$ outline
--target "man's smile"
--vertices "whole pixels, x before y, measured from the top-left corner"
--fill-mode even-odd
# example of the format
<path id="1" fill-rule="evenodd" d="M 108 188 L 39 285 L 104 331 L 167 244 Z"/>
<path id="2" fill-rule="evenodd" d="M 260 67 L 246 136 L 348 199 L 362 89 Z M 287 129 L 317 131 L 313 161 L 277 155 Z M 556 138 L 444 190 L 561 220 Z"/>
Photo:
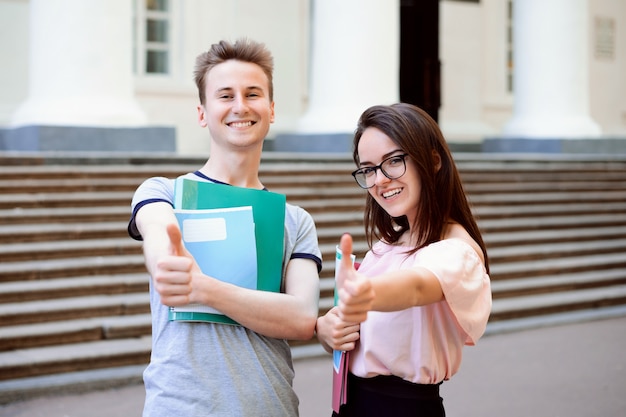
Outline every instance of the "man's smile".
<path id="1" fill-rule="evenodd" d="M 231 122 L 226 124 L 230 127 L 239 128 L 241 128 L 248 127 L 253 125 L 255 123 L 252 121 L 243 121 L 239 122 Z"/>

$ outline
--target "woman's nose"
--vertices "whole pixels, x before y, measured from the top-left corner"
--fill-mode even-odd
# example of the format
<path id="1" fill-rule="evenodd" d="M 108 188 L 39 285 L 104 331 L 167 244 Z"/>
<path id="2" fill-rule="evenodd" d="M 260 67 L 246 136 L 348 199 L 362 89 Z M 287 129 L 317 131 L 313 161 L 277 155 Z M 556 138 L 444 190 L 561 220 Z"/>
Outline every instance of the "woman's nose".
<path id="1" fill-rule="evenodd" d="M 386 183 L 390 181 L 390 180 L 384 173 L 381 168 L 378 168 L 375 173 L 376 177 L 375 178 L 375 185 L 378 185 Z"/>

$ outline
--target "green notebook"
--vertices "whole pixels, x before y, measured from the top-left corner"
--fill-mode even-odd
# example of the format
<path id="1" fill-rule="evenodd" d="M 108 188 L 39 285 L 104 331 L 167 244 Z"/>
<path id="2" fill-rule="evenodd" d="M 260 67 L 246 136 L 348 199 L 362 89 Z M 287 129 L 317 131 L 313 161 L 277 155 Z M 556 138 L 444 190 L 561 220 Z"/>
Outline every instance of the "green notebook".
<path id="1" fill-rule="evenodd" d="M 241 246 L 250 247 L 250 243 L 256 250 L 256 290 L 279 292 L 281 288 L 284 247 L 284 228 L 286 197 L 284 195 L 262 190 L 251 189 L 188 179 L 181 177 L 175 181 L 175 192 L 174 207 L 182 232 L 184 219 L 195 212 L 196 216 L 202 218 L 204 211 L 208 213 L 218 209 L 251 208 L 255 242 L 240 242 Z M 206 321 L 230 324 L 238 324 L 233 320 L 208 306 L 196 305 L 170 308 L 169 319 L 179 321 Z M 220 265 L 221 269 L 242 270 L 242 261 L 233 260 L 230 256 L 220 257 L 218 253 L 217 259 L 228 260 L 232 265 Z M 186 244 L 187 248 L 197 260 L 203 256 L 193 244 Z M 234 237 L 244 239 L 246 235 L 233 229 L 238 234 Z M 227 244 L 217 250 L 228 251 Z M 230 222 L 226 216 L 226 226 Z M 208 276 L 211 272 L 203 270 Z M 205 245 L 201 250 L 207 250 Z M 253 255 L 247 259 L 254 259 Z M 249 284 L 244 286 L 250 288 Z"/>

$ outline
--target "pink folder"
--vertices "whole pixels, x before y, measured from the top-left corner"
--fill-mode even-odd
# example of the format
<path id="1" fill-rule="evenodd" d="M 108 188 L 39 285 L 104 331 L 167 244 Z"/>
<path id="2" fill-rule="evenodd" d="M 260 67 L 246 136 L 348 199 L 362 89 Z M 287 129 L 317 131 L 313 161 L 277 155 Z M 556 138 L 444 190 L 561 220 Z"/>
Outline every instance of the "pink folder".
<path id="1" fill-rule="evenodd" d="M 347 397 L 347 379 L 349 364 L 349 352 L 343 351 L 333 351 L 333 376 L 332 399 L 332 410 L 338 413 L 340 406 L 346 403 Z"/>

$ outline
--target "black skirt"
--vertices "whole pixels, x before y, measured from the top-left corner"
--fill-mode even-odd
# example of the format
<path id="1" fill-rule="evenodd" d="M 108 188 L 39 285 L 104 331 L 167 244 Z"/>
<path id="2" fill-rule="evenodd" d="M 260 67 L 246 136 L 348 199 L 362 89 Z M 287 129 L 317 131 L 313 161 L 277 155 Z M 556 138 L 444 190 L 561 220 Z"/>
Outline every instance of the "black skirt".
<path id="1" fill-rule="evenodd" d="M 361 378 L 348 373 L 347 403 L 341 406 L 339 414 L 333 412 L 333 417 L 402 417 L 406 416 L 417 417 L 445 417 L 445 412 L 442 399 L 439 394 L 440 383 L 431 385 L 411 383 L 395 376 L 378 376 L 371 378 Z"/>

